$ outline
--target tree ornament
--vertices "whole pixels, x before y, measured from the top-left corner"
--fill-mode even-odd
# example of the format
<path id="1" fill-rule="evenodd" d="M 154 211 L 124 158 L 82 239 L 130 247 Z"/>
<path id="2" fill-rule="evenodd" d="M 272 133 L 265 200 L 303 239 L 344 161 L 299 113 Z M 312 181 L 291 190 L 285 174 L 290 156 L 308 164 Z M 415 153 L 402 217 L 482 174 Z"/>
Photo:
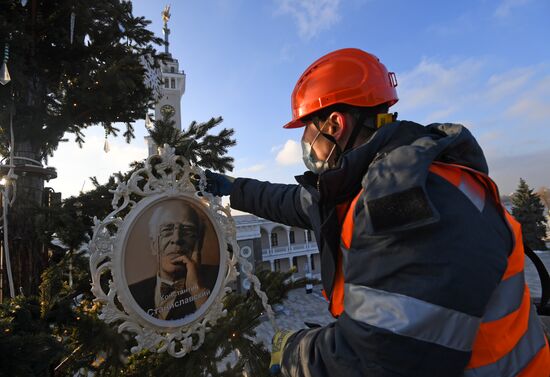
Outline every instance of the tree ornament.
<path id="1" fill-rule="evenodd" d="M 153 129 L 154 125 L 154 124 L 151 120 L 148 113 L 147 112 L 145 119 L 145 127 L 149 130 Z"/>
<path id="2" fill-rule="evenodd" d="M 2 63 L 2 67 L 0 69 L 0 83 L 3 85 L 5 85 L 11 81 L 11 79 L 6 62 L 5 61 Z"/>
<path id="3" fill-rule="evenodd" d="M 161 80 L 162 74 L 160 69 L 155 64 L 153 57 L 149 55 L 142 55 L 140 58 L 140 62 L 144 69 L 144 74 L 143 78 L 145 86 L 151 90 L 155 99 L 157 100 L 161 98 L 162 96 Z"/>
<path id="4" fill-rule="evenodd" d="M 9 53 L 9 46 L 7 42 L 5 45 L 3 64 L 2 62 L 2 66 L 0 69 L 0 84 L 5 85 L 11 81 L 11 78 L 8 69 L 7 64 Z"/>
<path id="5" fill-rule="evenodd" d="M 74 36 L 74 32 L 76 13 L 75 15 L 74 9 L 71 13 L 70 18 L 70 43 L 73 44 Z"/>
<path id="6" fill-rule="evenodd" d="M 108 153 L 110 150 L 110 148 L 107 137 L 108 137 L 108 133 L 106 129 L 105 131 L 105 137 L 104 148 L 103 148 L 105 153 Z"/>

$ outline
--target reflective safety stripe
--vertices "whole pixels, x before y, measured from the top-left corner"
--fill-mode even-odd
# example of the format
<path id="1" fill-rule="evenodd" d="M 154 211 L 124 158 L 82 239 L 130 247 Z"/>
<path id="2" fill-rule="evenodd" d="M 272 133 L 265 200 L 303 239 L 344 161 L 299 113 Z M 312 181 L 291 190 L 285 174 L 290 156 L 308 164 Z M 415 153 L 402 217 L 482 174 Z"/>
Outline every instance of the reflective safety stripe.
<path id="1" fill-rule="evenodd" d="M 483 322 L 488 322 L 497 320 L 517 310 L 521 305 L 525 288 L 524 273 L 520 272 L 500 282 L 496 289 L 493 293 L 487 306 L 487 309 L 483 317 Z"/>
<path id="2" fill-rule="evenodd" d="M 485 193 L 483 187 L 478 183 L 468 174 L 462 174 L 461 181 L 458 187 L 465 196 L 467 196 L 477 209 L 481 212 L 485 205 Z"/>
<path id="3" fill-rule="evenodd" d="M 340 316 L 344 310 L 344 279 L 343 270 L 342 253 L 343 252 L 339 251 L 337 257 L 337 264 L 334 279 L 335 283 L 333 287 L 331 298 L 329 304 L 329 310 L 335 319 Z"/>
<path id="4" fill-rule="evenodd" d="M 510 377 L 517 376 L 537 355 L 541 349 L 546 347 L 546 341 L 543 333 L 541 330 L 541 325 L 537 316 L 536 311 L 532 306 L 530 313 L 528 329 L 513 349 L 503 357 L 493 363 L 481 367 L 465 370 L 464 377 Z"/>
<path id="5" fill-rule="evenodd" d="M 495 203 L 500 203 L 500 198 L 497 187 L 490 177 L 483 173 L 474 169 L 461 165 L 445 163 L 434 161 L 428 169 L 432 172 L 439 175 L 453 184 L 453 185 L 458 186 L 461 180 L 460 177 L 464 172 L 469 172 L 472 176 L 476 178 L 476 181 L 484 186 L 486 190 L 486 194 L 491 195 Z"/>
<path id="6" fill-rule="evenodd" d="M 462 169 L 454 165 L 434 163 L 430 166 L 429 170 L 447 180 L 460 190 L 472 203 L 481 213 L 485 205 L 485 196 L 486 198 L 485 186 L 476 180 L 472 175 L 473 173 L 469 173 Z"/>
<path id="7" fill-rule="evenodd" d="M 530 362 L 528 366 L 522 370 L 520 374 L 517 375 L 517 377 L 547 376 L 550 377 L 550 350 L 547 338 L 546 344 L 537 354 Z"/>
<path id="8" fill-rule="evenodd" d="M 336 207 L 339 222 L 342 224 L 341 237 L 341 247 L 338 251 L 336 267 L 332 289 L 332 293 L 329 302 L 329 310 L 335 319 L 340 316 L 344 310 L 344 278 L 343 267 L 346 262 L 342 260 L 346 257 L 351 244 L 354 226 L 354 212 L 356 204 L 363 191 L 362 189 L 351 202 L 348 206 L 347 202 Z"/>
<path id="9" fill-rule="evenodd" d="M 511 254 L 508 258 L 508 265 L 506 270 L 502 278 L 503 280 L 508 278 L 513 275 L 524 270 L 525 256 L 523 246 L 523 240 L 521 226 L 519 222 L 514 218 L 503 206 L 505 217 L 512 232 L 514 236 L 514 247 Z"/>
<path id="10" fill-rule="evenodd" d="M 342 227 L 341 234 L 341 239 L 346 249 L 349 249 L 351 246 L 351 242 L 353 234 L 354 226 L 354 214 L 356 205 L 358 200 L 363 192 L 363 188 L 360 191 L 352 201 L 348 208 L 346 213 L 343 217 Z"/>
<path id="11" fill-rule="evenodd" d="M 473 347 L 473 353 L 467 368 L 477 368 L 497 361 L 510 352 L 518 343 L 528 329 L 531 304 L 529 293 L 529 289 L 525 287 L 521 305 L 516 311 L 498 320 L 489 322 L 482 322 L 479 328 Z"/>
<path id="12" fill-rule="evenodd" d="M 456 350 L 467 352 L 471 350 L 481 319 L 473 316 L 397 293 L 393 293 L 353 284 L 345 284 L 345 311 L 352 319 L 405 336 L 432 343 Z"/>

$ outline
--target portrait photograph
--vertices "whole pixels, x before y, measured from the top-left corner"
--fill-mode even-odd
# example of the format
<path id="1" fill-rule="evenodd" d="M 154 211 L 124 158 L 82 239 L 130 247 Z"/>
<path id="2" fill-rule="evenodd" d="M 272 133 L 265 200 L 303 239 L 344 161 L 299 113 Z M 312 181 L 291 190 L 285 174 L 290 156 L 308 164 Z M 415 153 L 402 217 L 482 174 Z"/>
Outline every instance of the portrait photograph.
<path id="1" fill-rule="evenodd" d="M 178 323 L 194 320 L 198 311 L 205 312 L 208 298 L 216 295 L 215 288 L 218 280 L 223 280 L 220 264 L 221 255 L 220 240 L 204 206 L 196 200 L 184 197 L 162 199 L 155 201 L 141 211 L 129 227 L 123 250 L 124 275 L 131 297 L 146 315 L 146 319 L 153 318 L 166 321 L 179 321 Z"/>

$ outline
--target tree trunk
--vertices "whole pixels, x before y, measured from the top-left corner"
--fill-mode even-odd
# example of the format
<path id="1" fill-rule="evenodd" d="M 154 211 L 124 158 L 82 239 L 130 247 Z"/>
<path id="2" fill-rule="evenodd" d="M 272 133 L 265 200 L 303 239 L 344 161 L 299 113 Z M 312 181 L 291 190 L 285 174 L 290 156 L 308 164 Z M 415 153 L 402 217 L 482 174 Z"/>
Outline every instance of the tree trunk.
<path id="1" fill-rule="evenodd" d="M 36 220 L 43 205 L 43 197 L 45 176 L 34 169 L 29 169 L 25 166 L 33 165 L 39 167 L 36 163 L 20 158 L 25 158 L 40 162 L 40 153 L 33 149 L 30 142 L 16 142 L 14 152 L 17 178 L 16 183 L 16 197 L 15 201 L 8 211 L 8 231 L 10 255 L 15 290 L 15 294 L 33 295 L 38 293 L 41 275 L 47 264 L 47 249 L 41 241 L 36 229 Z M 4 297 L 10 297 L 5 283 Z"/>

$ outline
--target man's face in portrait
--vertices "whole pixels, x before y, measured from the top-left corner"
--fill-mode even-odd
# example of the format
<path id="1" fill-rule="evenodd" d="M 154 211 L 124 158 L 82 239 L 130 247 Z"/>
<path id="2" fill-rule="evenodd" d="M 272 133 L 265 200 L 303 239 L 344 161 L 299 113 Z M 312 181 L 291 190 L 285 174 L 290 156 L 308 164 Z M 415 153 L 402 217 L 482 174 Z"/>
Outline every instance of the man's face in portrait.
<path id="1" fill-rule="evenodd" d="M 185 277 L 187 269 L 186 265 L 190 261 L 199 264 L 199 251 L 198 247 L 200 234 L 201 230 L 199 226 L 200 223 L 196 212 L 189 206 L 183 203 L 179 203 L 165 209 L 159 217 L 158 225 L 157 246 L 158 250 L 161 276 L 162 275 L 173 280 Z"/>

